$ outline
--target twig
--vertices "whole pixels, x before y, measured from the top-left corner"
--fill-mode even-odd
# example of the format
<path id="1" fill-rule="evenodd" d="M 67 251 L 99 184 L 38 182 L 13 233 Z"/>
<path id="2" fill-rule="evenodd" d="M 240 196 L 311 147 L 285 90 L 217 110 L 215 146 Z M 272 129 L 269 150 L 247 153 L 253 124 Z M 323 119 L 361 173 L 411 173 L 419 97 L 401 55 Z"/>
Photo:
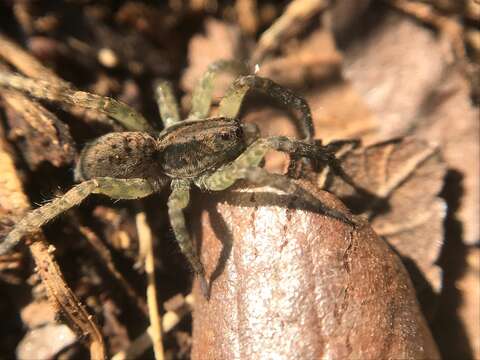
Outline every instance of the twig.
<path id="1" fill-rule="evenodd" d="M 102 336 L 91 315 L 89 315 L 72 291 L 65 282 L 62 274 L 52 254 L 54 250 L 53 245 L 48 245 L 43 235 L 39 235 L 30 246 L 31 253 L 37 266 L 36 271 L 39 275 L 47 290 L 48 296 L 55 309 L 63 314 L 71 327 L 79 337 L 88 336 L 91 358 L 97 360 L 101 360 L 105 359 L 105 349 Z"/>
<path id="2" fill-rule="evenodd" d="M 149 327 L 145 332 L 133 341 L 128 349 L 115 354 L 112 358 L 112 360 L 125 360 L 127 359 L 132 360 L 142 355 L 152 344 L 151 327 Z M 184 305 L 174 311 L 169 311 L 165 313 L 162 319 L 162 328 L 164 333 L 167 333 L 173 329 L 187 313 L 189 313 L 193 307 L 194 298 L 192 294 L 189 294 L 184 301 Z"/>
<path id="3" fill-rule="evenodd" d="M 60 86 L 69 86 L 69 84 L 56 75 L 53 71 L 40 63 L 37 59 L 6 37 L 0 34 L 0 57 L 26 75 L 32 78 L 44 80 Z"/>
<path id="4" fill-rule="evenodd" d="M 144 259 L 145 263 L 145 269 L 147 276 L 147 302 L 150 318 L 150 329 L 149 333 L 152 339 L 153 347 L 156 360 L 164 360 L 164 353 L 162 339 L 162 324 L 161 317 L 158 310 L 158 302 L 156 294 L 154 256 L 151 230 L 146 221 L 146 216 L 144 212 L 139 212 L 136 216 L 136 223 L 139 241 L 141 250 L 140 257 Z"/>
<path id="5" fill-rule="evenodd" d="M 267 54 L 276 49 L 287 37 L 293 35 L 292 28 L 295 28 L 296 31 L 307 23 L 310 18 L 324 10 L 329 5 L 329 1 L 323 0 L 296 0 L 290 3 L 284 13 L 261 35 L 256 48 L 252 56 L 252 60 L 253 64 L 261 63 Z"/>
<path id="6" fill-rule="evenodd" d="M 110 250 L 105 245 L 92 230 L 85 226 L 79 226 L 79 230 L 81 234 L 85 237 L 95 250 L 100 257 L 103 263 L 112 276 L 117 280 L 119 284 L 124 290 L 127 294 L 135 303 L 140 310 L 148 317 L 148 313 L 147 306 L 143 299 L 139 296 L 134 289 L 121 273 L 117 269 L 113 261 Z"/>
<path id="7" fill-rule="evenodd" d="M 236 12 L 239 25 L 246 34 L 253 35 L 257 32 L 259 20 L 258 21 L 257 0 L 236 0 L 235 7 Z"/>
<path id="8" fill-rule="evenodd" d="M 48 296 L 55 310 L 61 312 L 63 316 L 79 337 L 87 336 L 90 347 L 90 355 L 92 359 L 100 360 L 105 358 L 105 350 L 103 340 L 100 331 L 93 320 L 68 286 L 65 281 L 57 263 L 52 255 L 53 251 L 53 247 L 49 246 L 42 232 L 38 232 L 28 239 L 34 242 L 30 245 L 31 252 L 37 266 L 36 270 L 47 290 Z M 0 179 L 0 207 L 4 210 L 8 211 L 14 217 L 19 217 L 29 210 L 30 206 L 29 202 L 24 192 L 20 181 L 16 172 L 14 164 L 3 140 L 3 132 L 0 127 L 0 172 L 2 175 Z"/>

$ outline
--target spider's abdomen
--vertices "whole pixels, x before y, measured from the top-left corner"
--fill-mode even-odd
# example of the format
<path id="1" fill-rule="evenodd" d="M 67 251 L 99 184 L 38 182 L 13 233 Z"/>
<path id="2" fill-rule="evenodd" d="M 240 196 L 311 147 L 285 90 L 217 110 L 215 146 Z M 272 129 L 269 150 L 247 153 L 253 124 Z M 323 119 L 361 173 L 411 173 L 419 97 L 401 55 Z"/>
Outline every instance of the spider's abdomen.
<path id="1" fill-rule="evenodd" d="M 205 172 L 214 170 L 236 158 L 246 147 L 241 126 L 237 121 L 231 119 L 219 118 L 197 121 L 190 121 L 182 122 L 169 128 L 162 133 L 158 141 L 158 145 L 161 152 L 161 160 L 163 172 L 171 177 L 178 178 L 193 178 Z"/>
<path id="2" fill-rule="evenodd" d="M 149 178 L 154 179 L 160 177 L 161 171 L 157 158 L 158 153 L 155 139 L 146 133 L 140 132 L 116 132 L 102 136 L 89 144 L 82 150 L 75 172 L 75 177 L 78 181 L 83 180 L 100 177 L 109 177 L 126 179 L 133 178 Z"/>

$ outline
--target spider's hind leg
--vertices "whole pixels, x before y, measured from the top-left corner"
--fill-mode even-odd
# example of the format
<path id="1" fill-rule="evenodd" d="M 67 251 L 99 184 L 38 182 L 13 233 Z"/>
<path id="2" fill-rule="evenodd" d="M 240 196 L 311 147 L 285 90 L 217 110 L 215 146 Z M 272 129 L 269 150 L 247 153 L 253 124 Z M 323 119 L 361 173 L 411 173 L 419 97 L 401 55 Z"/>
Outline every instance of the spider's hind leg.
<path id="1" fill-rule="evenodd" d="M 204 73 L 193 91 L 192 100 L 192 107 L 188 119 L 205 119 L 208 115 L 209 112 L 213 94 L 215 80 L 218 74 L 224 72 L 228 72 L 237 75 L 244 75 L 248 74 L 248 67 L 242 62 L 234 60 L 219 60 L 209 65 L 208 69 Z"/>
<path id="2" fill-rule="evenodd" d="M 148 196 L 155 191 L 155 186 L 148 181 L 143 179 L 118 179 L 103 177 L 85 181 L 77 185 L 63 195 L 38 208 L 27 213 L 24 218 L 20 220 L 12 230 L 0 244 L 0 256 L 8 251 L 18 243 L 24 235 L 36 231 L 43 225 L 62 213 L 79 204 L 87 197 L 91 194 L 103 194 L 115 199 L 134 199 Z"/>

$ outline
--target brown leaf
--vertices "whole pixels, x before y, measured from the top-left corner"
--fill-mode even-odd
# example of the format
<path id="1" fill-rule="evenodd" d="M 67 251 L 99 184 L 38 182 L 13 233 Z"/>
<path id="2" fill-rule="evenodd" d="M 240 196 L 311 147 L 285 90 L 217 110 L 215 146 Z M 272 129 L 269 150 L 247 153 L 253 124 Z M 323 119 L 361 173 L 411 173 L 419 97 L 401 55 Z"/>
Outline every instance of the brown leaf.
<path id="1" fill-rule="evenodd" d="M 290 207 L 295 200 L 290 196 L 276 193 L 268 187 L 254 190 L 241 190 L 203 198 L 206 209 L 201 215 L 201 223 L 195 225 L 196 234 L 200 234 L 202 258 L 208 274 L 214 277 L 210 301 L 205 301 L 197 283 L 194 288 L 196 303 L 194 318 L 192 359 L 267 358 L 345 358 L 364 359 L 387 358 L 438 358 L 437 351 L 419 308 L 408 276 L 397 256 L 380 240 L 366 223 L 356 230 L 345 224 L 322 215 Z M 329 193 L 319 192 L 318 197 L 329 206 L 345 212 L 345 207 Z"/>
<path id="2" fill-rule="evenodd" d="M 201 34 L 193 36 L 188 47 L 188 52 L 189 66 L 182 76 L 181 83 L 182 90 L 190 93 L 203 73 L 212 62 L 223 59 L 234 59 L 239 55 L 240 49 L 240 32 L 238 27 L 213 19 L 209 19 L 205 21 L 205 35 Z M 223 89 L 221 93 L 223 96 Z M 217 87 L 222 88 L 222 86 Z"/>
<path id="3" fill-rule="evenodd" d="M 343 78 L 340 73 L 341 57 L 337 49 L 331 32 L 323 28 L 319 28 L 310 34 L 299 44 L 286 46 L 284 50 L 285 56 L 268 61 L 261 67 L 260 75 L 266 76 L 285 86 L 296 88 L 306 99 L 310 106 L 315 127 L 315 137 L 327 142 L 333 139 L 361 138 L 368 143 L 375 136 L 378 126 L 378 120 L 372 113 L 351 83 Z M 282 64 L 282 70 L 278 72 L 276 63 Z"/>
<path id="4" fill-rule="evenodd" d="M 456 195 L 460 200 L 458 216 L 463 226 L 463 237 L 465 242 L 469 244 L 477 243 L 480 238 L 479 227 L 480 199 L 479 164 L 478 160 L 479 146 L 479 108 L 474 107 L 470 99 L 470 87 L 458 66 L 452 63 L 453 56 L 450 48 L 444 39 L 439 39 L 429 30 L 407 17 L 389 13 L 376 26 L 369 36 L 355 46 L 350 47 L 347 51 L 345 69 L 348 77 L 377 117 L 379 130 L 374 140 L 381 141 L 394 137 L 413 135 L 439 145 L 449 168 L 459 173 L 463 178 L 463 194 Z"/>
<path id="5" fill-rule="evenodd" d="M 418 140 L 408 138 L 403 140 L 394 140 L 351 151 L 344 156 L 342 166 L 347 174 L 353 179 L 354 183 L 373 194 L 376 198 L 365 198 L 338 177 L 332 177 L 328 189 L 345 200 L 350 208 L 360 210 L 369 214 L 372 226 L 378 235 L 382 236 L 405 258 L 414 263 L 429 282 L 435 292 L 439 293 L 442 283 L 441 269 L 436 265 L 443 241 L 443 223 L 446 212 L 446 203 L 437 196 L 442 189 L 446 168 L 437 148 Z M 424 288 L 419 277 L 410 272 L 418 291 Z"/>
<path id="6" fill-rule="evenodd" d="M 260 67 L 259 75 L 270 78 L 275 81 L 285 86 L 293 88 L 304 88 L 306 84 L 314 84 L 337 77 L 340 71 L 342 56 L 337 50 L 333 38 L 329 32 L 322 28 L 318 28 L 303 39 L 300 43 L 296 42 L 291 42 L 283 45 L 283 54 L 277 57 L 266 60 Z M 312 49 L 322 49 L 322 51 L 312 51 Z"/>

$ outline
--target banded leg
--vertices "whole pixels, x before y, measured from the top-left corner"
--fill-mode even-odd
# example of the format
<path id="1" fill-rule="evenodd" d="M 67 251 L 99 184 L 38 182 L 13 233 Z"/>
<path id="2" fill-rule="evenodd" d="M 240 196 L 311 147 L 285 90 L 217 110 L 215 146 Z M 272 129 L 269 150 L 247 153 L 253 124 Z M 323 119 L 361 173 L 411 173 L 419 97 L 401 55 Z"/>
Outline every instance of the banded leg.
<path id="1" fill-rule="evenodd" d="M 188 206 L 190 199 L 190 183 L 187 181 L 177 180 L 172 182 L 172 192 L 168 200 L 168 211 L 170 220 L 176 239 L 183 254 L 187 258 L 196 274 L 200 276 L 200 285 L 205 296 L 208 297 L 208 285 L 205 276 L 205 272 L 198 253 L 192 241 L 185 223 L 184 209 Z"/>
<path id="2" fill-rule="evenodd" d="M 301 133 L 302 139 L 309 141 L 313 139 L 314 134 L 314 130 L 310 108 L 305 100 L 288 89 L 277 84 L 271 80 L 253 75 L 238 77 L 228 89 L 219 106 L 219 114 L 228 118 L 237 118 L 245 95 L 251 90 L 256 90 L 262 92 L 283 104 L 300 112 L 302 115 L 297 124 L 298 128 Z"/>
<path id="3" fill-rule="evenodd" d="M 201 188 L 216 191 L 220 191 L 226 189 L 234 184 L 238 179 L 246 179 L 258 185 L 271 186 L 293 195 L 309 204 L 326 215 L 344 222 L 350 225 L 354 226 L 355 222 L 346 215 L 336 210 L 327 207 L 323 204 L 313 195 L 298 185 L 291 179 L 285 176 L 276 174 L 272 174 L 257 166 L 269 149 L 274 149 L 282 151 L 299 153 L 303 156 L 309 157 L 313 157 L 318 150 L 317 146 L 305 142 L 292 140 L 285 137 L 271 137 L 273 138 L 260 139 L 254 143 L 241 155 L 233 162 L 221 168 L 214 173 L 203 177 L 195 183 Z"/>
<path id="4" fill-rule="evenodd" d="M 62 213 L 79 204 L 87 197 L 91 194 L 103 194 L 115 199 L 135 199 L 147 196 L 154 192 L 154 188 L 151 183 L 143 179 L 117 179 L 105 177 L 85 181 L 74 187 L 63 195 L 38 208 L 27 213 L 24 218 L 19 221 L 13 229 L 0 244 L 0 256 L 8 251 L 20 241 L 23 236 L 29 233 L 37 231 L 40 227 L 47 223 Z"/>
<path id="5" fill-rule="evenodd" d="M 209 65 L 207 71 L 205 72 L 193 91 L 192 100 L 192 107 L 188 119 L 203 119 L 207 118 L 209 112 L 212 99 L 215 79 L 220 72 L 228 72 L 237 75 L 244 75 L 248 74 L 248 68 L 244 63 L 234 60 L 219 60 Z"/>
<path id="6" fill-rule="evenodd" d="M 4 71 L 0 71 L 0 85 L 18 90 L 38 99 L 56 102 L 60 104 L 64 103 L 87 109 L 91 109 L 102 113 L 108 116 L 129 130 L 136 131 L 144 131 L 154 133 L 156 132 L 143 116 L 127 105 L 111 98 L 76 90 L 68 86 L 57 83 L 53 84 L 44 80 L 32 79 L 16 74 Z"/>
<path id="7" fill-rule="evenodd" d="M 296 140 L 282 136 L 275 137 L 272 137 L 260 139 L 251 145 L 263 151 L 263 157 L 268 150 L 272 149 L 284 152 L 294 156 L 297 158 L 301 157 L 318 161 L 319 162 L 328 165 L 335 175 L 339 177 L 348 184 L 360 192 L 371 195 L 368 191 L 358 186 L 343 169 L 340 163 L 332 150 L 335 150 L 339 147 L 349 144 L 353 146 L 357 146 L 359 141 L 355 140 L 336 141 L 325 146 L 322 146 L 320 142 L 310 143 L 303 141 Z M 253 150 L 252 153 L 255 153 L 259 150 Z M 258 164 L 261 159 L 259 159 L 257 164 Z"/>
<path id="8" fill-rule="evenodd" d="M 164 128 L 167 128 L 172 125 L 180 121 L 178 106 L 177 102 L 172 89 L 171 83 L 165 80 L 158 80 L 155 85 L 155 92 L 156 98 Z"/>

